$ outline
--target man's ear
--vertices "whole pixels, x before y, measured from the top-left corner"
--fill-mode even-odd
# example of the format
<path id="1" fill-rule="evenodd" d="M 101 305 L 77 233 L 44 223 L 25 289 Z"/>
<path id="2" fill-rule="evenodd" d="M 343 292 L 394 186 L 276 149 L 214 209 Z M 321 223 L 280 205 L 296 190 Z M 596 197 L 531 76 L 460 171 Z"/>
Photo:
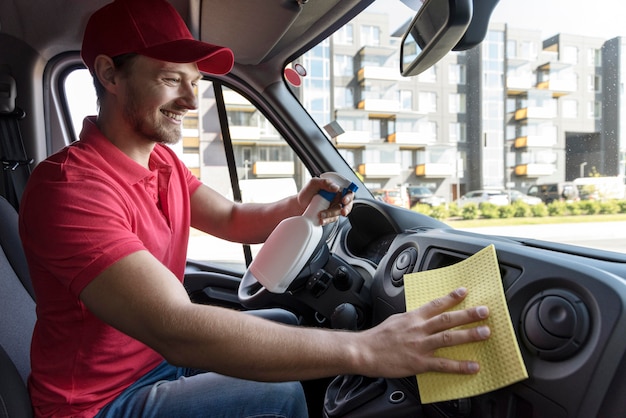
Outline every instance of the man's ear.
<path id="1" fill-rule="evenodd" d="M 116 86 L 116 70 L 115 65 L 113 61 L 109 56 L 103 55 L 99 55 L 95 58 L 94 65 L 94 76 L 97 77 L 102 86 L 108 91 L 111 92 Z"/>

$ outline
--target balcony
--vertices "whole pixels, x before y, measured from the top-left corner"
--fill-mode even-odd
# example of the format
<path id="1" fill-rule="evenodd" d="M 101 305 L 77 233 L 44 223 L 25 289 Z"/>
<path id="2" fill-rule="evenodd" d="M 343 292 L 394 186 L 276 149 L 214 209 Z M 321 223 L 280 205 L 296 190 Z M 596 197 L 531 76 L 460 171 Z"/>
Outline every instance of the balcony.
<path id="1" fill-rule="evenodd" d="M 514 115 L 515 121 L 520 121 L 528 119 L 550 119 L 556 117 L 556 109 L 552 106 L 550 107 L 528 107 L 516 110 Z"/>
<path id="2" fill-rule="evenodd" d="M 393 67 L 386 67 L 366 66 L 361 68 L 358 72 L 358 81 L 360 82 L 369 79 L 379 80 L 398 81 L 402 79 L 402 77 L 397 68 Z"/>
<path id="3" fill-rule="evenodd" d="M 415 175 L 419 177 L 427 177 L 434 178 L 451 177 L 454 173 L 454 164 L 438 163 L 425 163 L 423 164 L 416 165 L 415 170 Z"/>
<path id="4" fill-rule="evenodd" d="M 353 131 L 348 131 L 341 134 L 336 137 L 335 140 L 336 145 L 361 145 L 366 144 L 372 142 L 371 135 L 371 131 L 360 131 L 357 130 Z"/>
<path id="5" fill-rule="evenodd" d="M 552 97 L 560 97 L 572 93 L 576 91 L 576 82 L 573 80 L 560 80 L 548 80 L 537 83 L 536 88 L 542 90 L 548 90 L 552 92 Z"/>
<path id="6" fill-rule="evenodd" d="M 258 161 L 253 164 L 252 171 L 255 176 L 260 177 L 293 177 L 295 170 L 293 161 Z"/>
<path id="7" fill-rule="evenodd" d="M 399 100 L 395 99 L 380 99 L 368 98 L 360 101 L 358 105 L 358 109 L 359 109 L 371 112 L 373 111 L 378 112 L 383 112 L 389 114 L 393 114 L 399 112 L 401 109 Z"/>
<path id="8" fill-rule="evenodd" d="M 231 137 L 234 142 L 247 141 L 256 141 L 260 140 L 261 136 L 261 132 L 259 126 L 230 126 L 230 133 Z"/>
<path id="9" fill-rule="evenodd" d="M 517 137 L 515 140 L 514 147 L 517 149 L 533 147 L 541 148 L 540 147 L 548 148 L 552 147 L 556 144 L 556 140 L 553 136 L 549 136 L 529 135 L 530 136 Z"/>
<path id="10" fill-rule="evenodd" d="M 556 166 L 553 164 L 546 164 L 530 163 L 528 164 L 521 164 L 515 166 L 515 175 L 522 177 L 535 177 L 553 175 L 556 171 Z"/>
<path id="11" fill-rule="evenodd" d="M 533 87 L 533 82 L 531 77 L 527 76 L 507 76 L 506 86 L 507 88 L 507 93 L 510 95 L 519 95 L 524 94 Z"/>
<path id="12" fill-rule="evenodd" d="M 424 146 L 435 143 L 436 139 L 430 136 L 426 136 L 417 132 L 397 132 L 392 134 L 387 137 L 387 141 L 390 143 L 394 143 L 400 145 L 407 145 Z"/>
<path id="13" fill-rule="evenodd" d="M 395 176 L 399 175 L 401 172 L 401 167 L 399 163 L 366 163 L 358 165 L 358 173 L 367 178 L 383 178 Z"/>

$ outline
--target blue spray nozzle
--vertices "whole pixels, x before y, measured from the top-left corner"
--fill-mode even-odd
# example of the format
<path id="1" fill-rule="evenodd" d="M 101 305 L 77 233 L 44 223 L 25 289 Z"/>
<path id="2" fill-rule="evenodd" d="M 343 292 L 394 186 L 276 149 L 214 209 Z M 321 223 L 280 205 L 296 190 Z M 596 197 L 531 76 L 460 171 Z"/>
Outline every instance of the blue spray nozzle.
<path id="1" fill-rule="evenodd" d="M 318 194 L 320 194 L 325 199 L 330 202 L 332 202 L 334 199 L 336 195 L 337 194 L 326 190 L 319 190 Z"/>
<path id="2" fill-rule="evenodd" d="M 358 186 L 355 184 L 351 182 L 349 186 L 348 187 L 343 189 L 342 196 L 344 196 L 350 192 L 355 192 L 358 190 Z"/>
<path id="3" fill-rule="evenodd" d="M 325 190 L 319 190 L 318 194 L 320 194 L 325 199 L 330 202 L 332 202 L 336 196 L 338 194 Z M 352 183 L 347 187 L 346 187 L 341 191 L 341 195 L 342 197 L 349 193 L 349 192 L 353 192 L 354 193 L 357 189 L 358 191 L 358 186 L 353 183 Z"/>

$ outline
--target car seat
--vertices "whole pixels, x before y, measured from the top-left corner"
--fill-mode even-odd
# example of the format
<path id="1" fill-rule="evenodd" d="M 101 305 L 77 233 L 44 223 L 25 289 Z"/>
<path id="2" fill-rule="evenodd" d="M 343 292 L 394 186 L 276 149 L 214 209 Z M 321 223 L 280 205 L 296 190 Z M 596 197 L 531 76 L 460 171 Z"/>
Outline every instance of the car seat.
<path id="1" fill-rule="evenodd" d="M 4 189 L 2 194 L 10 202 L 12 206 L 18 209 L 22 194 L 31 171 L 30 166 L 33 162 L 32 158 L 27 157 L 21 134 L 19 122 L 27 113 L 16 105 L 16 84 L 14 78 L 8 74 L 0 73 L 0 160 L 2 167 L 0 174 L 3 180 L 0 189 Z"/>
<path id="2" fill-rule="evenodd" d="M 30 372 L 30 343 L 36 317 L 34 294 L 24 254 L 18 232 L 18 215 L 14 207 L 4 198 L 0 195 L 0 418 L 11 417 L 32 417 L 32 409 L 26 385 L 27 378 Z"/>

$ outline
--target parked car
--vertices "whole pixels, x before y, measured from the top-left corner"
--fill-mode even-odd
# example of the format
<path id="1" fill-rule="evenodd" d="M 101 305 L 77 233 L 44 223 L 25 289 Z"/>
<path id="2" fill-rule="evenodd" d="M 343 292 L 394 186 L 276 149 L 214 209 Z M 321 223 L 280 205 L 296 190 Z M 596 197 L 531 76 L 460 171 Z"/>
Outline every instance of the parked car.
<path id="1" fill-rule="evenodd" d="M 624 199 L 626 196 L 626 185 L 624 181 L 624 176 L 605 176 L 603 177 L 582 177 L 573 180 L 573 183 L 577 186 L 579 194 L 580 200 L 591 200 L 602 201 L 616 199 Z"/>
<path id="2" fill-rule="evenodd" d="M 379 189 L 377 190 L 373 190 L 372 193 L 375 198 L 386 203 L 405 208 L 409 208 L 409 203 L 408 196 L 403 195 L 400 189 Z"/>
<path id="3" fill-rule="evenodd" d="M 517 202 L 521 202 L 525 203 L 529 205 L 535 205 L 543 202 L 539 197 L 534 196 L 530 196 L 519 191 L 515 190 L 505 190 L 504 193 L 507 194 L 511 203 Z"/>
<path id="4" fill-rule="evenodd" d="M 530 196 L 539 197 L 544 203 L 548 204 L 554 201 L 564 201 L 571 202 L 580 200 L 579 190 L 575 183 L 571 182 L 558 182 L 556 183 L 550 183 L 530 186 L 527 193 Z"/>
<path id="5" fill-rule="evenodd" d="M 444 203 L 444 199 L 440 197 L 435 195 L 428 187 L 422 186 L 408 186 L 407 188 L 408 196 L 409 194 L 410 207 L 413 207 L 416 203 L 425 204 L 431 206 L 439 206 Z"/>
<path id="6" fill-rule="evenodd" d="M 500 190 L 475 190 L 466 193 L 459 199 L 457 199 L 456 203 L 459 208 L 461 208 L 469 203 L 473 203 L 479 205 L 482 203 L 490 203 L 499 206 L 504 206 L 510 203 L 508 195 L 504 191 Z"/>
<path id="7" fill-rule="evenodd" d="M 333 170 L 359 186 L 351 215 L 325 227 L 323 236 L 288 292 L 272 293 L 246 274 L 256 249 L 192 232 L 184 283 L 191 301 L 244 311 L 272 307 L 291 312 L 301 326 L 364 331 L 405 310 L 404 275 L 438 269 L 464 260 L 488 246 L 495 246 L 507 310 L 512 326 L 529 378 L 499 389 L 448 401 L 421 404 L 415 375 L 386 380 L 370 376 L 336 376 L 304 382 L 310 417 L 569 417 L 621 417 L 626 409 L 626 255 L 537 239 L 503 237 L 456 230 L 436 219 L 374 199 L 372 191 L 393 176 L 432 177 L 481 189 L 488 174 L 504 185 L 503 177 L 511 175 L 521 185 L 547 175 L 565 159 L 566 130 L 548 128 L 545 142 L 529 124 L 551 122 L 554 108 L 568 108 L 576 133 L 584 119 L 589 119 L 594 131 L 584 133 L 575 157 L 604 156 L 616 143 L 599 152 L 598 140 L 624 141 L 618 129 L 606 130 L 597 118 L 584 118 L 588 99 L 618 124 L 622 101 L 599 102 L 602 91 L 589 91 L 588 86 L 606 89 L 611 80 L 622 80 L 624 68 L 609 55 L 623 56 L 623 38 L 615 37 L 604 47 L 582 32 L 596 21 L 605 27 L 612 19 L 624 27 L 619 2 L 499 2 L 512 13 L 486 26 L 498 0 L 430 0 L 424 1 L 362 0 L 323 1 L 171 0 L 196 37 L 234 49 L 235 67 L 223 77 L 205 74 L 197 86 L 198 109 L 183 118 L 184 139 L 172 146 L 194 175 L 231 200 L 242 198 L 239 180 L 292 178 L 299 191 L 308 178 Z M 0 190 L 8 200 L 0 199 L 0 417 L 32 417 L 27 381 L 30 371 L 29 352 L 37 305 L 17 230 L 20 184 L 43 159 L 78 140 L 81 118 L 97 109 L 92 80 L 80 57 L 81 39 L 89 15 L 111 0 L 72 1 L 1 0 L 0 11 L 0 133 L 16 140 L 17 157 L 1 151 Z M 575 36 L 553 36 L 544 44 L 547 22 L 571 21 L 579 9 L 589 17 L 577 23 Z M 504 161 L 513 148 L 517 154 L 559 163 L 519 165 L 512 174 Z M 459 200 L 508 203 L 507 195 L 499 191 L 476 191 Z M 403 30 L 433 34 L 433 38 L 402 42 Z M 529 134 L 509 142 L 509 118 Z M 552 199 L 573 198 L 568 187 L 556 188 Z M 521 17 L 531 29 L 518 30 L 507 22 Z M 481 304 L 488 296 L 469 290 L 468 295 Z M 524 110 L 512 118 L 509 107 L 514 101 Z M 602 62 L 609 72 L 605 78 L 594 72 Z M 384 152 L 398 157 L 391 163 L 381 163 Z M 345 127 L 343 134 L 323 128 L 335 124 Z M 418 14 L 404 3 L 427 7 Z M 452 14 L 470 11 L 469 21 Z M 554 16 L 547 14 L 553 3 L 560 7 Z M 475 164 L 477 155 L 494 160 Z M 487 82 L 496 90 L 479 90 Z M 244 347 L 253 358 L 256 347 Z M 572 100 L 577 83 L 581 93 Z M 111 364 L 98 364 L 105 373 Z M 392 133 L 405 125 L 401 136 Z M 495 378 L 508 371 L 496 369 Z M 468 376 L 458 376 L 461 387 Z M 620 88 L 608 89 L 618 97 Z"/>

